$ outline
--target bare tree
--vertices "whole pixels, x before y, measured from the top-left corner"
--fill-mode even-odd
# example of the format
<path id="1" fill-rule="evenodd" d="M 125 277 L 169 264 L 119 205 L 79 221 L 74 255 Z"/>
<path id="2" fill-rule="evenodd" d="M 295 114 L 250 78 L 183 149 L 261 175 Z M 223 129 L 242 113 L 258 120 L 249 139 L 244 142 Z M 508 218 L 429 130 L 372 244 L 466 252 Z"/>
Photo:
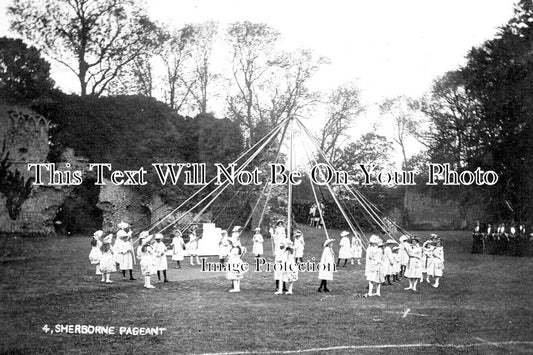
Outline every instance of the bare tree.
<path id="1" fill-rule="evenodd" d="M 165 93 L 166 101 L 171 108 L 179 112 L 188 99 L 195 81 L 189 74 L 189 66 L 192 56 L 192 43 L 194 39 L 195 29 L 192 25 L 187 25 L 182 28 L 177 30 L 173 29 L 167 31 L 166 38 L 163 44 L 160 56 L 163 61 L 165 68 Z"/>
<path id="2" fill-rule="evenodd" d="M 352 126 L 358 115 L 364 111 L 364 107 L 360 103 L 360 91 L 353 82 L 345 85 L 340 86 L 330 93 L 327 103 L 327 119 L 320 133 L 320 148 L 328 157 L 330 161 L 336 161 L 342 151 L 339 146 L 348 138 L 347 132 Z"/>
<path id="3" fill-rule="evenodd" d="M 268 25 L 260 23 L 253 23 L 246 21 L 231 24 L 227 32 L 228 40 L 232 48 L 232 69 L 233 81 L 236 87 L 236 93 L 230 94 L 227 100 L 229 113 L 231 118 L 238 122 L 248 130 L 248 136 L 254 140 L 255 133 L 254 131 L 260 117 L 256 110 L 261 105 L 257 100 L 259 99 L 258 84 L 267 70 L 271 69 L 272 65 L 272 54 L 275 44 L 279 37 L 279 33 Z"/>
<path id="4" fill-rule="evenodd" d="M 11 18 L 11 29 L 31 41 L 47 55 L 69 68 L 79 78 L 81 95 L 101 95 L 116 78 L 124 67 L 154 47 L 155 42 L 152 36 L 156 29 L 155 24 L 150 21 L 143 10 L 132 0 L 14 0 L 8 11 Z"/>
<path id="5" fill-rule="evenodd" d="M 194 26 L 194 36 L 192 40 L 192 53 L 193 63 L 194 83 L 190 91 L 198 107 L 200 114 L 207 114 L 208 93 L 208 89 L 213 80 L 218 76 L 211 71 L 211 64 L 213 48 L 213 41 L 218 32 L 218 24 L 212 20 L 207 22 Z"/>
<path id="6" fill-rule="evenodd" d="M 292 52 L 283 52 L 275 59 L 274 63 L 276 64 L 273 68 L 268 80 L 266 80 L 259 91 L 265 95 L 262 100 L 257 100 L 258 105 L 257 109 L 261 120 L 268 120 L 272 126 L 289 117 L 293 117 L 303 113 L 305 109 L 319 102 L 319 97 L 318 93 L 311 91 L 308 86 L 309 81 L 322 65 L 329 63 L 329 59 L 325 57 L 317 57 L 308 49 L 300 49 Z"/>

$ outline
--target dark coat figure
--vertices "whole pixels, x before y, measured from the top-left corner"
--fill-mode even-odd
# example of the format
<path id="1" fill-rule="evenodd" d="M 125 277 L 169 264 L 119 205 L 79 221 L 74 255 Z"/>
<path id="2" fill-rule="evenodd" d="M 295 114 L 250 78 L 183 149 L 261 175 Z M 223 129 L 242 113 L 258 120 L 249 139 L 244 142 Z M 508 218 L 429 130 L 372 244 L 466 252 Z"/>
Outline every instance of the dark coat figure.
<path id="1" fill-rule="evenodd" d="M 481 233 L 481 228 L 479 222 L 476 222 L 476 224 L 472 237 L 473 237 L 471 253 L 474 254 L 481 253 L 483 252 L 484 244 L 483 238 L 484 236 L 482 232 Z"/>

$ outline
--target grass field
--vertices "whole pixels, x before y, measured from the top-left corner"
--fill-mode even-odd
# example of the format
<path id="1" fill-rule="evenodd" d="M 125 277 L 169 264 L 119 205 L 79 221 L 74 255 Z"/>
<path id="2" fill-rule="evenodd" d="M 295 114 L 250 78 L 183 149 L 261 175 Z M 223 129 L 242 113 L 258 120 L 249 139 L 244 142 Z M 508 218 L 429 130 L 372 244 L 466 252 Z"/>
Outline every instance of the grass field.
<path id="1" fill-rule="evenodd" d="M 169 269 L 169 283 L 154 282 L 156 289 L 145 290 L 139 270 L 135 270 L 136 281 L 122 281 L 118 273 L 112 275 L 113 284 L 101 284 L 88 260 L 89 237 L 54 238 L 50 239 L 36 238 L 16 240 L 16 248 L 23 248 L 25 258 L 2 262 L 0 273 L 0 352 L 9 354 L 30 353 L 106 353 L 131 354 L 154 353 L 296 353 L 445 354 L 486 354 L 533 353 L 533 258 L 470 254 L 470 232 L 437 232 L 445 242 L 445 273 L 437 290 L 425 283 L 419 285 L 419 292 L 404 291 L 407 281 L 382 288 L 382 297 L 362 298 L 356 296 L 366 292 L 364 265 L 341 267 L 330 284 L 331 294 L 316 293 L 319 283 L 316 273 L 301 273 L 293 295 L 274 295 L 273 273 L 248 272 L 243 280 L 241 293 L 228 293 L 230 286 L 224 274 L 200 273 L 198 268 L 185 265 L 181 270 Z M 91 335 L 45 332 L 42 328 L 47 324 L 52 330 L 56 324 L 63 324 L 124 327 L 155 327 L 166 328 L 161 335 Z M 305 260 L 320 257 L 323 231 L 304 229 L 306 244 Z M 419 232 L 424 240 L 431 232 Z M 252 262 L 251 256 L 247 254 L 244 261 Z M 270 253 L 268 238 L 265 250 Z M 334 249 L 338 252 L 338 236 Z"/>

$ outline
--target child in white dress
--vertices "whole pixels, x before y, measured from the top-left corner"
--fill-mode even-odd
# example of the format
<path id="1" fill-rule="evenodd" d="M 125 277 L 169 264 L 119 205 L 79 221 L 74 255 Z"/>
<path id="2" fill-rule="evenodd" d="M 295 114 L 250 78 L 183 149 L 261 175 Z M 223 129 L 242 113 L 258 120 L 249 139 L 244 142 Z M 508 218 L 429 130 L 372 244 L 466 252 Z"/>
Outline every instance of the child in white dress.
<path id="1" fill-rule="evenodd" d="M 377 246 L 381 244 L 381 240 L 377 235 L 372 235 L 369 239 L 369 245 L 367 249 L 366 254 L 367 262 L 365 266 L 365 272 L 366 278 L 369 283 L 369 288 L 368 292 L 367 297 L 374 296 L 381 296 L 380 291 L 382 279 L 382 267 L 381 267 L 383 256 L 383 251 Z M 376 289 L 376 293 L 374 294 L 372 293 L 375 285 Z"/>
<path id="2" fill-rule="evenodd" d="M 110 280 L 110 274 L 116 271 L 115 255 L 114 256 L 111 244 L 113 236 L 113 234 L 110 234 L 104 238 L 102 245 L 100 249 L 102 255 L 100 261 L 100 270 L 106 283 L 111 283 L 114 282 Z"/>
<path id="3" fill-rule="evenodd" d="M 357 260 L 357 265 L 361 265 L 361 261 L 363 248 L 361 240 L 358 234 L 355 234 L 352 238 L 351 243 L 351 247 L 352 255 L 351 264 L 354 265 L 354 259 Z"/>
<path id="4" fill-rule="evenodd" d="M 240 292 L 240 281 L 243 277 L 244 273 L 242 267 L 243 262 L 240 256 L 240 251 L 238 247 L 233 247 L 230 252 L 226 266 L 227 269 L 226 274 L 227 279 L 232 281 L 232 287 L 228 292 Z"/>
<path id="5" fill-rule="evenodd" d="M 167 248 L 163 241 L 163 235 L 158 232 L 155 236 L 156 242 L 153 247 L 154 250 L 155 262 L 157 272 L 158 280 L 161 281 L 161 277 L 160 273 L 163 272 L 164 282 L 168 282 L 167 275 L 167 268 L 168 268 L 166 252 L 167 252 Z"/>
<path id="6" fill-rule="evenodd" d="M 263 253 L 263 244 L 264 240 L 262 235 L 260 234 L 261 228 L 259 227 L 255 229 L 255 233 L 253 237 L 253 249 L 252 247 L 253 254 L 256 258 L 260 258 Z"/>
<path id="7" fill-rule="evenodd" d="M 150 279 L 151 275 L 155 273 L 155 264 L 154 260 L 153 249 L 151 245 L 152 241 L 152 236 L 146 231 L 140 232 L 141 243 L 137 250 L 137 256 L 140 261 L 141 271 L 144 276 L 145 282 L 143 287 L 150 289 L 155 288 L 155 286 L 151 285 L 151 281 Z"/>
<path id="8" fill-rule="evenodd" d="M 181 267 L 180 262 L 184 260 L 184 252 L 185 244 L 180 231 L 176 230 L 175 232 L 174 230 L 174 235 L 175 235 L 172 241 L 172 260 L 176 261 L 177 265 L 173 268 L 177 269 L 181 269 Z"/>
<path id="9" fill-rule="evenodd" d="M 99 230 L 93 234 L 93 236 L 91 242 L 91 251 L 89 255 L 89 259 L 92 265 L 96 265 L 96 275 L 102 275 L 102 280 L 100 281 L 104 282 L 105 280 L 104 275 L 101 273 L 100 268 L 100 260 L 102 256 L 101 250 L 100 249 L 102 245 L 101 237 L 103 236 L 103 231 Z"/>

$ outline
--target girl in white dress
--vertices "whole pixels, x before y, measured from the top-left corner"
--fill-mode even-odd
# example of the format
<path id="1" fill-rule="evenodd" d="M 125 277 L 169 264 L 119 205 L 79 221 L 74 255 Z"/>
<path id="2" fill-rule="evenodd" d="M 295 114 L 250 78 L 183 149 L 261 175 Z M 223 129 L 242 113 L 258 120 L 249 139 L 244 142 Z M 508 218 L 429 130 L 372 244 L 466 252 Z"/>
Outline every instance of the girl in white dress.
<path id="1" fill-rule="evenodd" d="M 226 230 L 222 230 L 221 233 L 221 238 L 219 242 L 219 263 L 224 264 L 229 255 L 230 252 L 232 247 L 231 242 L 228 236 L 228 234 Z"/>
<path id="2" fill-rule="evenodd" d="M 433 251 L 433 255 L 431 268 L 429 274 L 435 278 L 435 282 L 432 286 L 438 289 L 440 276 L 442 278 L 444 267 L 444 252 L 441 239 L 437 239 L 435 247 Z"/>
<path id="3" fill-rule="evenodd" d="M 113 234 L 110 234 L 104 238 L 102 245 L 100 249 L 102 255 L 100 261 L 100 270 L 106 283 L 111 283 L 114 282 L 110 280 L 110 274 L 116 271 L 115 256 L 114 256 L 111 244 L 113 236 Z"/>
<path id="4" fill-rule="evenodd" d="M 400 281 L 399 279 L 399 275 L 401 268 L 400 261 L 400 257 L 399 253 L 400 247 L 398 246 L 396 246 L 392 248 L 393 254 L 393 258 L 394 262 L 393 267 L 393 281 Z"/>
<path id="5" fill-rule="evenodd" d="M 405 290 L 411 290 L 416 291 L 416 288 L 418 281 L 422 275 L 422 267 L 421 262 L 422 254 L 422 250 L 419 244 L 419 240 L 414 236 L 411 240 L 411 244 L 409 250 L 407 251 L 409 256 L 409 261 L 405 273 L 405 277 L 409 278 L 409 287 L 405 288 Z"/>
<path id="6" fill-rule="evenodd" d="M 146 231 L 140 232 L 141 243 L 137 250 L 137 256 L 140 261 L 141 271 L 144 276 L 145 284 L 144 282 L 144 287 L 150 289 L 155 288 L 155 286 L 151 285 L 151 275 L 155 273 L 156 270 L 154 257 L 154 253 L 153 249 L 151 245 L 152 241 L 152 236 Z"/>
<path id="7" fill-rule="evenodd" d="M 101 237 L 103 236 L 103 231 L 99 230 L 93 234 L 93 236 L 91 242 L 91 251 L 89 255 L 89 259 L 92 265 L 96 265 L 96 275 L 102 275 L 102 280 L 100 281 L 104 282 L 105 280 L 104 275 L 101 273 L 100 268 L 100 260 L 102 256 L 101 250 L 100 249 L 102 245 Z"/>
<path id="8" fill-rule="evenodd" d="M 262 235 L 260 234 L 261 228 L 259 227 L 255 229 L 255 233 L 253 237 L 253 251 L 252 249 L 253 254 L 256 258 L 260 258 L 263 253 L 263 244 L 264 240 Z"/>
<path id="9" fill-rule="evenodd" d="M 343 267 L 345 267 L 349 258 L 350 260 L 352 255 L 351 248 L 351 244 L 349 239 L 348 236 L 350 233 L 346 231 L 342 231 L 340 234 L 341 240 L 340 238 L 339 246 L 340 246 L 338 259 L 337 262 L 337 266 L 339 266 L 341 259 L 344 259 L 344 262 Z"/>
<path id="10" fill-rule="evenodd" d="M 189 240 L 187 244 L 187 249 L 189 253 L 190 257 L 190 265 L 194 266 L 194 257 L 196 257 L 197 266 L 198 265 L 200 265 L 200 261 L 197 253 L 198 247 L 198 239 L 196 233 L 196 226 L 190 227 Z"/>
<path id="11" fill-rule="evenodd" d="M 335 256 L 332 248 L 332 244 L 335 239 L 327 239 L 323 245 L 323 250 L 319 266 L 319 270 L 318 277 L 321 281 L 318 292 L 331 292 L 327 287 L 327 281 L 333 281 L 333 274 L 336 269 L 335 260 Z"/>
<path id="12" fill-rule="evenodd" d="M 227 279 L 232 281 L 232 287 L 228 292 L 240 292 L 240 281 L 244 275 L 244 271 L 242 270 L 242 266 L 243 262 L 240 255 L 240 251 L 238 247 L 233 247 L 229 253 L 228 260 L 226 265 L 227 269 L 226 274 Z"/>
<path id="13" fill-rule="evenodd" d="M 410 247 L 408 240 L 410 239 L 405 235 L 403 235 L 399 238 L 400 244 L 400 248 L 399 252 L 400 258 L 400 277 L 404 277 L 404 276 L 409 260 L 408 249 L 409 251 Z"/>
<path id="14" fill-rule="evenodd" d="M 394 240 L 390 239 L 389 239 L 385 242 L 383 250 L 383 274 L 388 285 L 392 285 L 390 278 L 393 275 L 394 259 L 392 248 L 395 244 L 397 244 Z"/>
<path id="15" fill-rule="evenodd" d="M 296 263 L 294 250 L 294 246 L 291 242 L 287 242 L 284 253 L 284 266 L 283 275 L 282 279 L 284 283 L 288 284 L 288 289 L 286 293 L 288 295 L 293 295 L 293 285 L 298 279 L 298 268 Z M 281 286 L 275 294 L 282 294 L 282 290 Z"/>
<path id="16" fill-rule="evenodd" d="M 174 233 L 174 237 L 171 244 L 172 248 L 172 261 L 176 261 L 177 265 L 173 268 L 177 269 L 181 269 L 181 265 L 180 262 L 184 260 L 184 252 L 185 244 L 180 231 L 175 229 Z"/>
<path id="17" fill-rule="evenodd" d="M 434 244 L 433 244 L 432 240 L 428 240 L 423 243 L 422 248 L 422 254 L 421 263 L 422 275 L 420 279 L 420 283 L 424 282 L 424 274 L 426 274 L 426 282 L 430 283 L 429 277 L 430 275 L 429 270 L 431 267 L 431 265 L 433 257 Z"/>
<path id="18" fill-rule="evenodd" d="M 382 270 L 381 266 L 383 257 L 382 256 L 382 250 L 378 246 L 381 242 L 380 238 L 376 235 L 372 235 L 369 239 L 369 245 L 366 251 L 367 262 L 365 266 L 365 272 L 366 278 L 369 283 L 369 289 L 367 297 L 376 296 L 381 296 L 380 291 L 382 279 Z M 376 287 L 376 293 L 372 294 L 374 286 Z"/>
<path id="19" fill-rule="evenodd" d="M 303 262 L 303 258 L 305 245 L 303 234 L 300 230 L 296 230 L 294 236 L 295 236 L 294 243 L 294 247 L 295 259 L 296 263 Z"/>
<path id="20" fill-rule="evenodd" d="M 362 242 L 358 234 L 355 234 L 352 238 L 351 243 L 351 247 L 352 255 L 351 264 L 354 265 L 354 259 L 357 260 L 357 265 L 361 265 L 361 261 L 362 253 L 363 249 Z"/>
<path id="21" fill-rule="evenodd" d="M 131 234 L 122 229 L 117 232 L 117 239 L 115 242 L 114 250 L 116 254 L 116 260 L 120 267 L 123 276 L 123 280 L 126 280 L 126 271 L 129 271 L 130 280 L 135 280 L 132 275 L 133 265 L 133 252 L 131 244 L 128 239 Z"/>
<path id="22" fill-rule="evenodd" d="M 155 262 L 157 272 L 158 280 L 161 281 L 161 277 L 160 273 L 163 272 L 164 282 L 168 282 L 167 275 L 167 270 L 168 266 L 166 252 L 167 252 L 167 248 L 163 241 L 164 236 L 158 232 L 155 236 L 156 242 L 153 247 L 154 250 Z"/>

